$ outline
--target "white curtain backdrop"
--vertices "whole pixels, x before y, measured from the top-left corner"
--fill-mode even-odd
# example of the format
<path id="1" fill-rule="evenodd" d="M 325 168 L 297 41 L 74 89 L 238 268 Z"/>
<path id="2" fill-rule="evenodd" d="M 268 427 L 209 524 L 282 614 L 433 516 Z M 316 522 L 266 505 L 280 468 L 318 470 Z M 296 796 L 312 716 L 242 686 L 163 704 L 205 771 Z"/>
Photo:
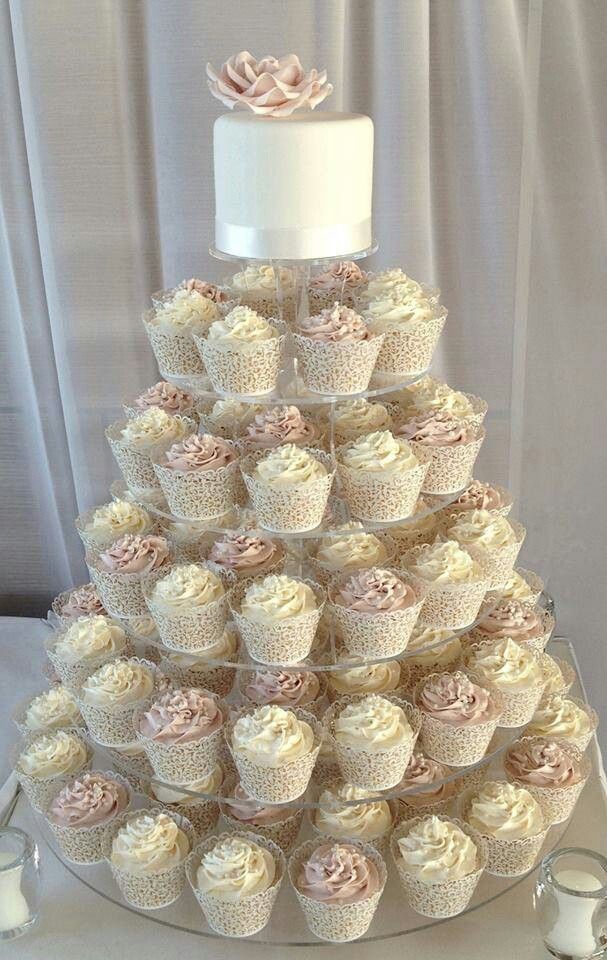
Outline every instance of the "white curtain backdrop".
<path id="1" fill-rule="evenodd" d="M 0 299 L 2 315 L 0 562 L 4 613 L 43 613 L 52 595 L 87 576 L 72 517 L 105 499 L 116 473 L 102 429 L 120 414 L 120 399 L 154 382 L 156 370 L 139 318 L 151 292 L 194 274 L 213 280 L 226 272 L 207 252 L 213 229 L 212 121 L 223 108 L 207 93 L 203 67 L 246 47 L 258 55 L 297 52 L 305 64 L 326 67 L 336 90 L 327 107 L 369 113 L 376 125 L 374 224 L 381 248 L 372 265 L 402 265 L 412 276 L 439 284 L 450 313 L 436 368 L 454 386 L 477 393 L 490 403 L 489 433 L 478 474 L 512 487 L 528 530 L 523 563 L 546 576 L 557 601 L 560 631 L 575 638 L 596 701 L 601 704 L 605 519 L 605 294 L 607 114 L 607 3 L 599 0 L 182 0 L 0 0 Z"/>

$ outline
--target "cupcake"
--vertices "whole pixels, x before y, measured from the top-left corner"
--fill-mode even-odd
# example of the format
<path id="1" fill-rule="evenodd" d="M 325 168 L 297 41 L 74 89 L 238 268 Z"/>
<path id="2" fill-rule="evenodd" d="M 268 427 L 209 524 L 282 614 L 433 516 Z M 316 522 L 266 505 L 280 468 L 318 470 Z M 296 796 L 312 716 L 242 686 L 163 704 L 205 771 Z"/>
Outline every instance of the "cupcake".
<path id="1" fill-rule="evenodd" d="M 211 929 L 223 936 L 234 937 L 248 937 L 262 930 L 268 922 L 285 872 L 284 855 L 277 845 L 258 834 L 241 831 L 235 834 L 224 834 L 209 837 L 198 845 L 188 860 L 187 871 L 189 883 Z"/>
<path id="2" fill-rule="evenodd" d="M 52 603 L 52 611 L 60 621 L 66 623 L 78 618 L 92 614 L 99 615 L 108 615 L 94 585 L 90 582 L 70 590 L 64 592 L 54 599 Z"/>
<path id="3" fill-rule="evenodd" d="M 448 812 L 458 791 L 458 780 L 449 778 L 452 772 L 448 766 L 425 755 L 422 751 L 416 750 L 413 754 L 398 787 L 399 820 L 406 820 L 419 816 L 440 815 Z"/>
<path id="4" fill-rule="evenodd" d="M 123 403 L 123 408 L 127 418 L 134 417 L 151 408 L 158 408 L 170 415 L 180 415 L 192 417 L 194 413 L 196 401 L 193 395 L 162 379 L 134 398 Z"/>
<path id="5" fill-rule="evenodd" d="M 268 536 L 235 532 L 230 532 L 213 543 L 207 555 L 209 566 L 229 584 L 266 575 L 272 572 L 280 572 L 285 564 L 286 552 L 282 543 L 272 540 Z"/>
<path id="6" fill-rule="evenodd" d="M 333 701 L 346 694 L 393 693 L 401 686 L 401 663 L 397 660 L 384 660 L 373 663 L 365 663 L 362 658 L 352 657 L 348 652 L 341 652 L 336 663 L 343 662 L 349 664 L 340 669 L 336 668 L 327 673 L 328 698 Z M 356 664 L 360 659 L 360 665 Z"/>
<path id="7" fill-rule="evenodd" d="M 293 847 L 300 830 L 304 812 L 303 808 L 291 805 L 264 804 L 252 799 L 240 782 L 232 780 L 222 791 L 221 812 L 230 832 L 249 830 L 275 843 L 286 853 Z"/>
<path id="8" fill-rule="evenodd" d="M 363 789 L 382 790 L 392 788 L 401 780 L 411 757 L 419 729 L 419 717 L 411 705 L 393 695 L 366 694 L 355 696 L 345 696 L 336 701 L 325 715 L 324 724 L 327 730 L 344 780 Z"/>
<path id="9" fill-rule="evenodd" d="M 239 655 L 238 636 L 233 626 L 227 625 L 219 640 L 211 646 L 194 654 L 165 650 L 158 667 L 175 685 L 201 687 L 220 697 L 226 697 L 233 687 L 236 669 L 227 664 L 238 662 Z"/>
<path id="10" fill-rule="evenodd" d="M 333 421 L 334 441 L 336 445 L 342 445 L 370 433 L 392 429 L 392 417 L 387 408 L 381 402 L 375 402 L 362 398 L 357 398 L 337 404 L 334 408 Z"/>
<path id="11" fill-rule="evenodd" d="M 133 725 L 133 716 L 136 711 L 154 692 L 156 677 L 153 664 L 147 661 L 136 658 L 118 658 L 103 665 L 84 680 L 75 691 L 79 707 L 91 734 L 98 742 L 112 746 L 131 743 L 134 739 Z"/>
<path id="12" fill-rule="evenodd" d="M 269 451 L 264 455 L 247 457 L 240 463 L 245 483 L 260 526 L 278 532 L 299 532 L 313 529 L 322 523 L 334 476 L 331 459 L 325 452 L 314 448 L 305 449 L 289 443 Z"/>
<path id="13" fill-rule="evenodd" d="M 241 434 L 241 444 L 245 450 L 258 450 L 271 449 L 287 443 L 311 447 L 321 443 L 322 437 L 322 431 L 312 420 L 304 416 L 296 405 L 284 405 L 267 408 L 255 413 Z"/>
<path id="14" fill-rule="evenodd" d="M 153 532 L 154 522 L 146 510 L 142 507 L 127 500 L 115 500 L 79 516 L 75 522 L 76 528 L 85 547 L 91 550 L 101 550 L 105 549 L 126 534 L 134 534 L 145 535 Z"/>
<path id="15" fill-rule="evenodd" d="M 263 411 L 263 407 L 254 403 L 243 402 L 233 398 L 228 398 L 215 401 L 206 407 L 200 406 L 201 414 L 201 423 L 214 435 L 221 436 L 231 440 L 237 439 L 252 420 L 255 415 Z"/>
<path id="16" fill-rule="evenodd" d="M 356 297 L 366 285 L 368 280 L 368 274 L 360 268 L 356 262 L 351 260 L 333 262 L 325 269 L 311 277 L 308 284 L 308 299 L 311 313 L 317 313 L 332 306 L 335 301 L 339 301 L 349 307 L 354 307 Z"/>
<path id="17" fill-rule="evenodd" d="M 186 819 L 166 810 L 146 809 L 128 812 L 118 817 L 106 833 L 103 847 L 104 855 L 125 900 L 130 904 L 140 909 L 157 909 L 173 903 L 181 894 L 185 880 L 185 862 L 192 848 L 194 837 L 191 826 Z"/>
<path id="18" fill-rule="evenodd" d="M 339 535 L 320 539 L 308 558 L 317 579 L 324 585 L 337 574 L 378 566 L 386 565 L 392 557 L 393 549 L 390 541 L 364 531 L 363 524 L 356 520 L 334 529 Z"/>
<path id="19" fill-rule="evenodd" d="M 508 579 L 499 592 L 499 598 L 503 600 L 519 600 L 532 606 L 538 603 L 540 596 L 544 589 L 544 583 L 538 575 L 522 568 L 514 569 Z"/>
<path id="20" fill-rule="evenodd" d="M 410 573 L 426 585 L 427 590 L 420 614 L 420 625 L 427 625 L 434 628 L 456 630 L 472 624 L 477 615 L 487 588 L 487 580 L 479 563 L 454 540 L 445 541 L 437 540 L 435 542 L 414 547 L 402 558 Z"/>
<path id="21" fill-rule="evenodd" d="M 542 738 L 525 737 L 509 747 L 504 757 L 504 770 L 508 779 L 517 785 L 526 789 L 540 805 L 547 821 L 552 824 L 565 822 L 570 816 L 589 775 L 590 764 L 577 747 L 567 742 Z"/>
<path id="22" fill-rule="evenodd" d="M 528 646 L 540 654 L 548 642 L 554 625 L 554 619 L 547 611 L 536 608 L 530 604 L 514 599 L 503 599 L 495 601 L 491 600 L 481 608 L 479 620 L 469 635 L 471 641 L 494 641 L 509 637 L 518 643 Z"/>
<path id="23" fill-rule="evenodd" d="M 151 780 L 146 786 L 145 791 L 149 796 L 174 812 L 187 819 L 191 824 L 197 839 L 201 839 L 215 828 L 219 814 L 219 804 L 215 798 L 222 786 L 224 778 L 223 768 L 218 764 L 205 776 L 199 779 L 183 783 L 168 783 Z"/>
<path id="24" fill-rule="evenodd" d="M 86 560 L 89 571 L 106 609 L 114 616 L 128 618 L 145 616 L 148 612 L 143 593 L 143 581 L 153 582 L 165 576 L 171 565 L 170 551 L 168 541 L 163 537 L 153 535 L 145 536 L 128 534 L 114 542 L 108 549 L 98 555 L 88 554 Z"/>
<path id="25" fill-rule="evenodd" d="M 324 594 L 313 582 L 287 576 L 271 574 L 263 579 L 245 583 L 234 589 L 230 596 L 230 606 L 233 618 L 249 654 L 255 660 L 262 663 L 298 663 L 306 658 L 310 652 L 324 604 Z"/>
<path id="26" fill-rule="evenodd" d="M 13 719 L 22 734 L 37 733 L 46 733 L 60 729 L 74 727 L 82 725 L 83 721 L 73 694 L 69 689 L 61 684 L 57 684 L 39 694 L 29 698 L 13 712 Z"/>
<path id="27" fill-rule="evenodd" d="M 80 618 L 74 621 L 67 627 L 52 635 L 46 646 L 47 655 L 57 674 L 65 684 L 72 687 L 80 682 L 96 667 L 118 656 L 129 652 L 129 644 L 124 630 L 116 623 L 107 617 L 93 615 Z"/>
<path id="28" fill-rule="evenodd" d="M 406 901 L 413 910 L 423 916 L 438 918 L 452 917 L 464 911 L 469 903 L 487 862 L 487 856 L 484 843 L 481 837 L 465 823 L 435 815 L 414 818 L 400 825 L 392 836 L 391 850 Z"/>
<path id="29" fill-rule="evenodd" d="M 305 387 L 315 393 L 335 395 L 346 395 L 358 393 L 367 389 L 371 378 L 376 360 L 383 342 L 383 335 L 372 332 L 359 314 L 346 305 L 336 302 L 316 315 L 301 318 L 297 324 L 293 336 L 296 353 Z"/>
<path id="30" fill-rule="evenodd" d="M 574 669 L 571 664 L 566 661 L 544 654 L 542 660 L 545 684 L 543 691 L 542 698 L 555 694 L 567 695 L 576 679 L 576 674 Z"/>
<path id="31" fill-rule="evenodd" d="M 482 510 L 494 514 L 506 517 L 510 512 L 513 501 L 512 496 L 502 487 L 483 482 L 473 479 L 469 485 L 449 506 L 447 510 L 450 514 L 463 513 L 474 510 Z"/>
<path id="32" fill-rule="evenodd" d="M 478 398 L 452 389 L 449 385 L 429 376 L 424 376 L 402 391 L 400 402 L 407 417 L 415 417 L 436 412 L 445 413 L 456 419 L 465 419 L 480 427 L 487 410 L 487 404 Z"/>
<path id="33" fill-rule="evenodd" d="M 215 536 L 215 532 L 208 530 L 210 526 L 214 528 L 216 524 L 212 521 L 198 520 L 193 521 L 179 520 L 170 521 L 164 519 L 160 520 L 160 532 L 167 539 L 175 562 L 179 564 L 198 562 L 206 540 Z"/>
<path id="34" fill-rule="evenodd" d="M 323 790 L 318 797 L 318 806 L 310 810 L 310 820 L 315 831 L 329 839 L 338 841 L 349 840 L 370 843 L 382 853 L 393 824 L 393 814 L 390 804 L 385 800 L 368 800 L 374 793 L 346 783 L 339 782 Z"/>
<path id="35" fill-rule="evenodd" d="M 546 820 L 538 803 L 526 789 L 503 781 L 487 781 L 477 789 L 472 791 L 464 800 L 463 811 L 465 821 L 482 836 L 486 846 L 488 859 L 486 869 L 488 873 L 495 876 L 514 877 L 523 875 L 534 866 L 550 825 Z"/>
<path id="36" fill-rule="evenodd" d="M 220 393 L 255 396 L 272 392 L 277 386 L 285 343 L 285 327 L 280 320 L 268 320 L 249 307 L 244 305 L 235 307 L 226 317 L 212 323 L 205 337 L 195 337 L 196 344 L 206 367 L 214 390 Z"/>
<path id="37" fill-rule="evenodd" d="M 326 842 L 316 839 L 303 844 L 295 850 L 289 861 L 290 879 L 310 931 L 319 938 L 331 942 L 345 942 L 361 938 L 369 927 L 376 910 L 387 879 L 387 871 L 382 857 L 370 844 L 346 842 Z"/>
<path id="38" fill-rule="evenodd" d="M 428 455 L 429 463 L 421 491 L 428 494 L 448 495 L 457 492 L 466 486 L 469 482 L 473 468 L 485 435 L 484 429 L 474 426 L 465 420 L 460 420 L 441 412 L 430 412 L 406 421 L 398 429 L 398 435 L 407 441 L 416 455 L 422 450 Z"/>
<path id="39" fill-rule="evenodd" d="M 500 727 L 516 727 L 524 725 L 530 721 L 543 695 L 545 683 L 542 658 L 531 649 L 517 643 L 509 637 L 489 642 L 484 642 L 473 646 L 466 656 L 466 667 L 469 674 L 491 689 L 497 689 L 502 694 L 503 710 L 499 722 Z"/>
<path id="40" fill-rule="evenodd" d="M 406 441 L 393 435 L 388 429 L 365 435 L 339 448 L 337 452 L 338 473 L 343 486 L 344 496 L 353 515 L 362 520 L 385 522 L 398 520 L 409 516 L 415 508 L 428 466 L 428 456 L 423 452 L 417 457 Z"/>
<path id="41" fill-rule="evenodd" d="M 114 818 L 128 809 L 131 799 L 131 792 L 128 782 L 115 773 L 95 772 L 85 772 L 62 786 L 50 803 L 46 812 L 47 821 L 65 856 L 70 862 L 80 864 L 94 864 L 103 860 L 103 840 L 108 826 Z"/>
<path id="42" fill-rule="evenodd" d="M 195 781 L 208 776 L 218 766 L 223 740 L 223 726 L 228 709 L 208 691 L 198 688 L 171 688 L 139 709 L 134 716 L 134 729 L 137 737 L 141 742 L 157 777 L 170 783 L 182 783 Z"/>
<path id="43" fill-rule="evenodd" d="M 177 565 L 164 577 L 145 587 L 145 596 L 148 607 L 157 625 L 163 644 L 170 649 L 188 652 L 194 652 L 208 648 L 219 641 L 224 632 L 228 613 L 227 596 L 221 579 L 207 567 L 197 564 Z"/>
<path id="44" fill-rule="evenodd" d="M 152 451 L 158 446 L 168 446 L 181 440 L 197 428 L 194 421 L 180 415 L 171 415 L 156 407 L 151 407 L 133 419 L 115 422 L 106 429 L 106 436 L 115 459 L 128 487 L 136 493 L 160 489 L 151 458 Z"/>
<path id="45" fill-rule="evenodd" d="M 329 608 L 349 653 L 365 657 L 384 658 L 398 655 L 405 649 L 423 602 L 424 591 L 419 582 L 411 582 L 407 574 L 395 572 L 381 567 L 373 567 L 332 579 L 328 590 Z"/>
<path id="46" fill-rule="evenodd" d="M 197 351 L 193 338 L 195 334 L 202 336 L 213 322 L 219 318 L 221 314 L 217 303 L 209 297 L 205 296 L 195 289 L 177 288 L 171 296 L 143 314 L 142 319 L 160 371 L 163 378 L 184 377 L 204 374 L 204 366 Z"/>
<path id="47" fill-rule="evenodd" d="M 239 471 L 237 449 L 227 440 L 207 434 L 192 433 L 168 448 L 153 455 L 152 460 L 154 468 L 172 514 L 179 518 L 189 520 L 205 520 L 219 517 L 233 508 L 238 498 Z"/>
<path id="48" fill-rule="evenodd" d="M 413 689 L 419 681 L 432 673 L 449 671 L 455 669 L 461 660 L 462 652 L 460 638 L 453 635 L 453 630 L 428 627 L 421 625 L 415 625 L 407 647 L 407 655 L 404 663 L 407 674 L 407 687 Z"/>
<path id="49" fill-rule="evenodd" d="M 527 734 L 531 736 L 562 740 L 577 746 L 580 751 L 585 751 L 598 725 L 598 718 L 594 710 L 584 702 L 557 694 L 552 694 L 544 699 L 538 707 L 526 729 Z"/>
<path id="50" fill-rule="evenodd" d="M 357 299 L 360 304 L 368 304 L 376 300 L 394 295 L 402 297 L 419 298 L 424 297 L 430 300 L 438 299 L 440 291 L 426 287 L 407 275 L 400 267 L 386 269 L 380 272 L 368 275 L 368 284 L 361 289 Z"/>
<path id="51" fill-rule="evenodd" d="M 389 382 L 425 372 L 430 365 L 441 332 L 447 317 L 447 310 L 437 302 L 412 291 L 406 282 L 391 286 L 390 290 L 379 291 L 376 287 L 374 294 L 370 283 L 365 294 L 366 305 L 362 315 L 373 331 L 385 336 L 375 369 Z"/>
<path id="52" fill-rule="evenodd" d="M 321 699 L 324 689 L 324 683 L 321 687 L 321 675 L 308 670 L 295 668 L 290 670 L 282 669 L 260 669 L 250 672 L 241 672 L 239 686 L 246 703 L 258 706 L 270 704 L 293 708 L 300 707 L 317 715 L 322 708 Z"/>
<path id="53" fill-rule="evenodd" d="M 438 530 L 438 513 L 433 506 L 420 497 L 415 504 L 413 512 L 405 522 L 390 526 L 390 537 L 395 546 L 397 556 L 401 555 L 416 545 L 435 541 Z"/>
<path id="54" fill-rule="evenodd" d="M 251 797 L 265 803 L 285 803 L 300 797 L 306 790 L 320 746 L 320 727 L 311 715 L 298 709 L 285 709 L 277 705 L 267 705 L 253 709 L 241 711 L 230 724 L 230 729 L 226 736 L 231 753 L 243 786 Z"/>
<path id="55" fill-rule="evenodd" d="M 494 514 L 486 510 L 471 510 L 458 515 L 447 525 L 446 534 L 449 539 L 454 540 L 464 547 L 479 564 L 485 573 L 491 589 L 500 589 L 509 579 L 525 536 L 525 529 L 519 523 L 510 523 L 505 517 Z"/>
<path id="56" fill-rule="evenodd" d="M 502 708 L 502 699 L 499 693 L 487 689 L 474 682 L 464 674 L 457 671 L 453 673 L 432 674 L 420 682 L 415 693 L 415 702 L 422 715 L 420 738 L 422 748 L 431 758 L 456 767 L 467 766 L 479 762 L 484 756 L 500 719 Z"/>
<path id="57" fill-rule="evenodd" d="M 281 317 L 286 322 L 290 323 L 295 319 L 296 301 L 296 273 L 290 268 L 283 266 L 275 267 L 270 264 L 249 263 L 242 271 L 235 274 L 228 283 L 231 294 L 266 318 Z"/>
<path id="58" fill-rule="evenodd" d="M 68 777 L 79 774 L 89 768 L 92 754 L 85 742 L 77 732 L 67 729 L 61 729 L 56 731 L 31 735 L 16 749 L 15 772 L 18 781 L 30 803 L 39 812 L 44 812 L 54 795 L 58 786 L 63 785 Z"/>

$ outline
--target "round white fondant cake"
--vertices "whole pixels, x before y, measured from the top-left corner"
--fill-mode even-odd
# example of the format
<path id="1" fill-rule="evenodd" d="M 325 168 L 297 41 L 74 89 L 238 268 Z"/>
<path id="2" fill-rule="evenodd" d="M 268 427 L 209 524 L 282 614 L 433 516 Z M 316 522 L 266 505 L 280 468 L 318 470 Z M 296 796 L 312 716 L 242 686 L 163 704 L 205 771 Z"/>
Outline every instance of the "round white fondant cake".
<path id="1" fill-rule="evenodd" d="M 341 257 L 368 248 L 372 242 L 372 222 L 373 122 L 364 115 L 330 112 L 301 112 L 290 116 L 260 116 L 253 113 L 235 113 L 218 117 L 214 127 L 214 156 L 216 211 L 215 244 L 219 251 L 244 258 L 285 260 Z"/>

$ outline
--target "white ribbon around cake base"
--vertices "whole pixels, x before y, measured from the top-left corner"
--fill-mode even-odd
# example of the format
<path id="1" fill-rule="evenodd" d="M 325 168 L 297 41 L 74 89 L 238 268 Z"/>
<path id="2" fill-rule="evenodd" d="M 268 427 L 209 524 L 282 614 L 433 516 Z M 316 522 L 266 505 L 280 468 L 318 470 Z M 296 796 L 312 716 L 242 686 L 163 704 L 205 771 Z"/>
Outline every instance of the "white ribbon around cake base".
<path id="1" fill-rule="evenodd" d="M 246 259 L 274 260 L 301 260 L 343 257 L 367 250 L 372 244 L 372 222 L 369 218 L 354 224 L 343 224 L 295 228 L 259 228 L 229 223 L 215 219 L 215 243 L 217 252 Z"/>

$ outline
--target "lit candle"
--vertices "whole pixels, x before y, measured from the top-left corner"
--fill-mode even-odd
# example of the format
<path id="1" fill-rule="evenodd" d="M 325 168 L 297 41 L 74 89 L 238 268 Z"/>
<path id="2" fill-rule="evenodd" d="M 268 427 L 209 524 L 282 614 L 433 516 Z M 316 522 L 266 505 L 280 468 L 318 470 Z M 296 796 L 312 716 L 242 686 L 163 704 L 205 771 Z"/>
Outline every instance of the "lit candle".
<path id="1" fill-rule="evenodd" d="M 26 924 L 31 918 L 31 913 L 27 902 L 21 891 L 21 882 L 24 865 L 20 864 L 11 869 L 8 864 L 15 861 L 15 854 L 7 851 L 0 851 L 0 932 L 14 930 Z"/>
<path id="2" fill-rule="evenodd" d="M 544 937 L 546 945 L 561 954 L 576 958 L 583 958 L 591 956 L 596 952 L 598 944 L 593 929 L 593 914 L 602 901 L 595 898 L 578 897 L 554 886 L 552 892 L 555 898 L 558 912 L 556 920 L 552 928 Z M 554 874 L 554 878 L 561 886 L 573 891 L 591 893 L 600 890 L 603 885 L 595 876 L 584 871 L 572 869 L 566 869 Z"/>

